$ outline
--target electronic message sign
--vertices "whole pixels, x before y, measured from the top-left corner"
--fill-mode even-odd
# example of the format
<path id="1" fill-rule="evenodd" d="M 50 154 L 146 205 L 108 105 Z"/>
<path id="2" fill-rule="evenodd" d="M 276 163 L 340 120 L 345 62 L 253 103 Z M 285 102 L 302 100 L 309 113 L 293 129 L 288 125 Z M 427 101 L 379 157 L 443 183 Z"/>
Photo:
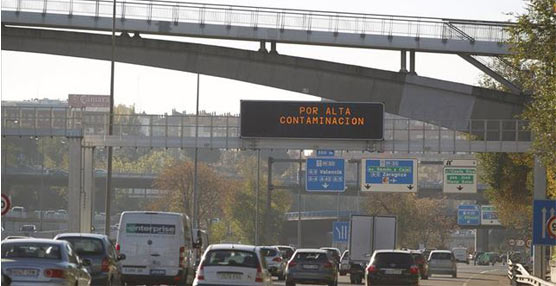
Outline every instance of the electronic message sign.
<path id="1" fill-rule="evenodd" d="M 383 140 L 384 107 L 383 103 L 358 103 L 287 101 L 241 101 L 241 137 L 254 138 L 260 137 L 277 138 L 314 138 L 337 139 Z"/>

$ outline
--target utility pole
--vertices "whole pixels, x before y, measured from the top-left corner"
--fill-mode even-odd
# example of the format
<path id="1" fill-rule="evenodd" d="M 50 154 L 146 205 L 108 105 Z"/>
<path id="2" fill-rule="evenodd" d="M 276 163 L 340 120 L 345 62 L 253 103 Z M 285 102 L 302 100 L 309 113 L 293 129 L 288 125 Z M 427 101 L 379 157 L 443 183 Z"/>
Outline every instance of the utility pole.
<path id="1" fill-rule="evenodd" d="M 302 230 L 301 209 L 301 202 L 302 182 L 302 156 L 303 150 L 300 150 L 299 157 L 298 179 L 299 183 L 298 194 L 298 211 L 297 232 L 297 247 L 300 248 L 302 247 Z"/>
<path id="2" fill-rule="evenodd" d="M 196 104 L 195 128 L 195 139 L 194 162 L 194 177 L 193 200 L 193 206 L 192 219 L 194 228 L 199 229 L 198 205 L 198 178 L 197 180 L 198 174 L 198 135 L 199 113 L 199 104 L 200 76 L 201 75 L 197 74 L 197 81 Z"/>
<path id="3" fill-rule="evenodd" d="M 112 30 L 111 57 L 111 63 L 110 86 L 110 102 L 109 119 L 108 134 L 109 136 L 113 134 L 114 108 L 114 84 L 115 62 L 115 29 L 116 7 L 116 0 L 113 0 Z M 105 211 L 106 215 L 105 220 L 105 233 L 108 237 L 110 234 L 111 202 L 112 176 L 112 167 L 113 147 L 108 145 L 107 174 L 105 196 Z"/>
<path id="4" fill-rule="evenodd" d="M 256 187 L 256 205 L 255 224 L 255 245 L 259 245 L 259 202 L 260 182 L 260 149 L 258 149 L 257 152 L 257 166 Z"/>

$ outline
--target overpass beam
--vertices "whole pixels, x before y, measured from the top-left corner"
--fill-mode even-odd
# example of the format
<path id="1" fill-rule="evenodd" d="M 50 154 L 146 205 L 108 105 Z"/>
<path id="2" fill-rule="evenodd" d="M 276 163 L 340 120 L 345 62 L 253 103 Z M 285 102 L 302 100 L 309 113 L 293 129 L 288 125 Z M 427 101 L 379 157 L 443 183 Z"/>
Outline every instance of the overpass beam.
<path id="1" fill-rule="evenodd" d="M 400 72 L 405 73 L 407 73 L 408 72 L 407 67 L 407 51 L 403 49 L 401 51 L 401 65 Z"/>
<path id="2" fill-rule="evenodd" d="M 85 233 L 90 233 L 92 230 L 93 210 L 94 194 L 95 187 L 94 168 L 94 147 L 84 147 L 83 150 L 83 190 L 82 195 L 80 201 L 80 232 Z"/>
<path id="3" fill-rule="evenodd" d="M 415 66 L 415 50 L 411 50 L 409 54 L 410 56 L 410 73 L 414 75 L 416 75 Z"/>
<path id="4" fill-rule="evenodd" d="M 266 42 L 264 41 L 260 41 L 260 47 L 258 51 L 264 53 L 268 53 L 267 49 L 266 48 Z"/>
<path id="5" fill-rule="evenodd" d="M 82 146 L 81 144 L 82 138 L 78 137 L 68 137 L 69 153 L 69 162 L 68 185 L 68 232 L 80 232 L 80 216 L 81 214 L 80 209 L 82 185 Z"/>
<path id="6" fill-rule="evenodd" d="M 516 85 L 488 67 L 470 55 L 466 54 L 459 54 L 460 57 L 491 77 L 498 82 L 503 85 L 507 88 L 513 93 L 516 94 L 520 94 L 521 92 L 521 88 Z"/>

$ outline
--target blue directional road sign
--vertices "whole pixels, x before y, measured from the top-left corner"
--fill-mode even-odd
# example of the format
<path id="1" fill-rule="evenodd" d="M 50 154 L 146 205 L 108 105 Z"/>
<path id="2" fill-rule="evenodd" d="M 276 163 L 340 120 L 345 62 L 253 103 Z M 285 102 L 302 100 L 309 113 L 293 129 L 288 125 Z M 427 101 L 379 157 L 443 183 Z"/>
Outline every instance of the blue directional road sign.
<path id="1" fill-rule="evenodd" d="M 345 168 L 344 159 L 336 158 L 308 158 L 306 164 L 306 190 L 309 192 L 345 192 Z"/>
<path id="2" fill-rule="evenodd" d="M 479 206 L 477 205 L 459 205 L 458 207 L 457 220 L 458 225 L 465 226 L 476 225 L 480 225 L 481 219 L 481 211 Z"/>
<path id="3" fill-rule="evenodd" d="M 534 200 L 533 213 L 533 245 L 556 245 L 556 200 Z"/>
<path id="4" fill-rule="evenodd" d="M 335 152 L 334 150 L 324 149 L 322 150 L 317 150 L 317 157 L 333 157 L 335 156 Z"/>
<path id="5" fill-rule="evenodd" d="M 417 163 L 416 159 L 365 159 L 362 165 L 363 169 L 361 191 L 379 192 L 417 192 Z"/>
<path id="6" fill-rule="evenodd" d="M 338 243 L 343 243 L 348 242 L 349 234 L 350 230 L 349 229 L 349 222 L 333 222 L 333 242 Z"/>

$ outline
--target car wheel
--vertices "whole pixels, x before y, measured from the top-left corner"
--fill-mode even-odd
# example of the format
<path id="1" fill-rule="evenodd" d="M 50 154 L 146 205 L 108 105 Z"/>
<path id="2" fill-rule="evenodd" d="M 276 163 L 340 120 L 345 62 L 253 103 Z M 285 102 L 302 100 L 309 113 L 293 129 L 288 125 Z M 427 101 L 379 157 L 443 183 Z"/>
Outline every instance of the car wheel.
<path id="1" fill-rule="evenodd" d="M 286 281 L 285 285 L 288 286 L 295 286 L 296 285 L 295 282 L 291 281 Z"/>
<path id="2" fill-rule="evenodd" d="M 428 280 L 428 275 L 423 275 L 421 278 L 424 280 Z"/>
<path id="3" fill-rule="evenodd" d="M 279 280 L 277 281 L 281 281 L 285 280 L 285 275 L 283 274 L 279 275 L 278 275 L 277 279 Z"/>
<path id="4" fill-rule="evenodd" d="M 112 278 L 109 278 L 107 281 L 106 286 L 112 286 Z"/>
<path id="5" fill-rule="evenodd" d="M 453 272 L 455 273 L 452 273 L 452 278 L 457 278 L 457 272 Z"/>

